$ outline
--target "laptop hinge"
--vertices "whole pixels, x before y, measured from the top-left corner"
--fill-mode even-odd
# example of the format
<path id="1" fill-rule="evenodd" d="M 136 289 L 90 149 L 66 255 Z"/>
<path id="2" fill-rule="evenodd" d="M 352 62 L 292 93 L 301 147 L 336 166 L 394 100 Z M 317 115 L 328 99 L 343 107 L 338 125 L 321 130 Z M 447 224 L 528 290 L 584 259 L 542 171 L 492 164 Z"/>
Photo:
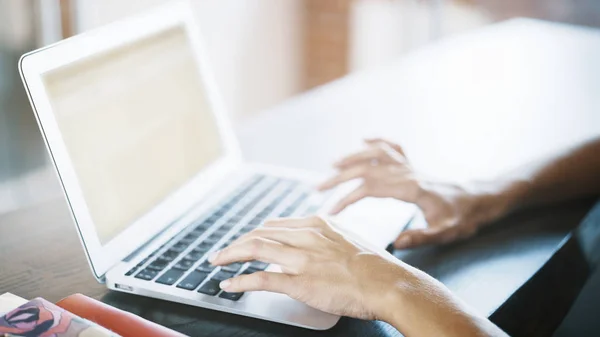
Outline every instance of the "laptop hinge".
<path id="1" fill-rule="evenodd" d="M 139 254 L 154 243 L 155 243 L 157 239 L 163 235 L 166 231 L 170 230 L 176 225 L 179 220 L 179 218 L 170 225 L 166 227 L 151 238 L 149 240 L 123 259 L 121 262 L 130 262 Z M 181 230 L 185 230 L 184 226 Z M 170 239 L 165 239 L 166 242 Z"/>
<path id="2" fill-rule="evenodd" d="M 141 253 L 146 249 L 151 246 L 162 236 L 168 231 L 172 230 L 180 221 L 196 209 L 207 200 L 207 196 L 204 197 L 187 210 L 176 219 L 169 225 L 164 228 L 159 232 L 123 259 L 119 262 L 131 262 L 135 257 Z M 170 235 L 169 237 L 164 239 L 165 243 L 174 237 L 174 235 Z M 183 225 L 178 233 L 184 230 L 188 226 Z M 226 180 L 224 178 L 219 181 Z M 220 186 L 217 183 L 216 186 Z M 119 264 L 118 262 L 115 266 Z"/>

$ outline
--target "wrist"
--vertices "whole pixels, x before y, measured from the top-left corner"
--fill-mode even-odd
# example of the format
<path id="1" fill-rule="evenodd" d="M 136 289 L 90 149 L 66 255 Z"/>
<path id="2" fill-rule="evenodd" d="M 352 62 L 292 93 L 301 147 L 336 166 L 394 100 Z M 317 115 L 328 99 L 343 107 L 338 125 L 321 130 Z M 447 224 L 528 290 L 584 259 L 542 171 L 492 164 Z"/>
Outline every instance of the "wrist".
<path id="1" fill-rule="evenodd" d="M 497 219 L 513 210 L 522 198 L 521 193 L 527 189 L 519 182 L 508 182 L 498 181 L 488 182 L 482 181 L 459 184 L 454 184 L 420 181 L 415 204 L 424 211 L 425 216 L 435 218 L 436 213 L 445 208 L 447 215 L 452 213 L 459 218 L 461 223 L 471 224 L 477 227 Z"/>
<path id="2" fill-rule="evenodd" d="M 521 204 L 527 189 L 525 182 L 517 181 L 507 181 L 498 180 L 489 182 L 473 182 L 467 185 L 466 189 L 472 200 L 473 208 L 473 217 L 479 222 L 489 222 L 497 219 L 515 210 Z"/>
<path id="3" fill-rule="evenodd" d="M 393 326 L 405 336 L 409 337 L 416 336 L 426 336 L 439 335 L 440 330 L 438 326 L 448 319 L 446 311 L 446 300 L 444 295 L 439 292 L 445 288 L 437 281 L 419 270 L 399 261 L 396 265 L 396 279 L 392 286 L 387 288 L 387 293 L 379 307 L 383 310 L 378 314 L 379 319 Z"/>
<path id="4" fill-rule="evenodd" d="M 379 305 L 384 310 L 378 318 L 393 326 L 406 337 L 436 336 L 506 336 L 491 323 L 475 314 L 463 303 L 459 300 L 442 284 L 425 273 L 402 262 L 397 262 L 397 280 L 389 290 L 384 302 Z"/>
<path id="5" fill-rule="evenodd" d="M 406 295 L 404 294 L 412 282 L 407 279 L 412 279 L 412 274 L 411 276 L 406 267 L 411 268 L 399 260 L 397 263 L 393 263 L 394 265 L 393 269 L 394 281 L 389 284 L 385 289 L 383 294 L 376 305 L 375 314 L 376 318 L 393 326 L 398 330 L 403 332 L 405 323 L 403 314 L 405 311 Z"/>

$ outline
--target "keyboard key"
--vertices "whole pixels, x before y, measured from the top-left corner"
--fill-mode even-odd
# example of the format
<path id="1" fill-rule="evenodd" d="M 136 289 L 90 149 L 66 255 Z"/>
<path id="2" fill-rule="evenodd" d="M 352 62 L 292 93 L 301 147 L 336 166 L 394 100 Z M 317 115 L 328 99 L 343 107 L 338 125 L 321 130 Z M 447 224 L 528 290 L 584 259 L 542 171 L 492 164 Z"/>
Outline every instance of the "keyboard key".
<path id="1" fill-rule="evenodd" d="M 208 273 L 212 272 L 216 267 L 207 262 L 203 262 L 196 270 L 201 272 L 205 272 Z"/>
<path id="2" fill-rule="evenodd" d="M 252 274 L 256 272 L 257 272 L 261 271 L 250 267 L 248 267 L 240 274 L 245 275 L 247 275 Z"/>
<path id="3" fill-rule="evenodd" d="M 204 241 L 211 240 L 215 240 L 217 241 L 221 239 L 224 235 L 225 234 L 218 231 L 217 231 L 213 233 Z"/>
<path id="4" fill-rule="evenodd" d="M 258 261 L 252 261 L 249 267 L 250 268 L 261 270 L 265 270 L 268 266 L 270 264 Z"/>
<path id="5" fill-rule="evenodd" d="M 205 253 L 209 251 L 213 246 L 213 245 L 204 242 L 202 243 L 201 243 L 196 247 L 193 250 L 193 252 L 200 253 L 204 254 Z"/>
<path id="6" fill-rule="evenodd" d="M 144 269 L 135 276 L 135 278 L 141 279 L 144 280 L 152 280 L 158 273 L 158 272 L 154 270 Z"/>
<path id="7" fill-rule="evenodd" d="M 187 271 L 195 262 L 196 261 L 184 260 L 180 260 L 180 261 L 172 267 L 175 269 L 181 270 L 183 271 Z"/>
<path id="8" fill-rule="evenodd" d="M 234 225 L 239 223 L 243 218 L 243 217 L 238 214 L 236 214 L 232 216 L 231 217 L 228 221 L 229 222 L 234 224 Z"/>
<path id="9" fill-rule="evenodd" d="M 135 273 L 138 269 L 137 265 L 136 267 L 133 268 L 128 271 L 125 275 L 126 276 L 130 276 Z"/>
<path id="10" fill-rule="evenodd" d="M 196 227 L 192 232 L 189 233 L 192 234 L 198 237 L 203 234 L 206 230 L 207 229 L 201 228 Z"/>
<path id="11" fill-rule="evenodd" d="M 147 266 L 147 269 L 159 271 L 163 270 L 168 264 L 170 262 L 163 260 L 156 260 Z"/>
<path id="12" fill-rule="evenodd" d="M 221 216 L 216 216 L 218 215 L 214 214 L 212 216 L 208 218 L 205 222 L 205 224 L 209 225 L 209 226 L 215 223 L 219 220 Z"/>
<path id="13" fill-rule="evenodd" d="M 170 248 L 168 252 L 175 253 L 179 254 L 185 250 L 186 250 L 189 245 L 190 244 L 177 243 L 179 244 L 177 244 Z"/>
<path id="14" fill-rule="evenodd" d="M 234 277 L 234 273 L 224 271 L 220 271 L 212 277 L 213 280 L 222 281 Z"/>
<path id="15" fill-rule="evenodd" d="M 214 236 L 218 236 L 219 238 L 225 235 L 229 230 L 222 227 L 221 227 L 215 231 L 212 235 Z"/>
<path id="16" fill-rule="evenodd" d="M 213 222 L 210 222 L 208 219 L 204 221 L 196 225 L 196 226 L 193 231 L 196 232 L 204 232 L 204 231 L 212 226 Z"/>
<path id="17" fill-rule="evenodd" d="M 140 261 L 138 265 L 142 265 L 144 264 L 150 259 L 151 255 L 148 256 L 141 261 Z"/>
<path id="18" fill-rule="evenodd" d="M 235 222 L 229 221 L 221 226 L 221 229 L 224 230 L 228 231 L 236 225 L 237 225 L 237 222 Z"/>
<path id="19" fill-rule="evenodd" d="M 243 236 L 243 234 L 247 234 L 249 232 L 253 230 L 253 228 L 249 226 L 247 226 L 245 227 L 241 229 L 240 228 L 239 234 L 240 232 Z"/>
<path id="20" fill-rule="evenodd" d="M 201 283 L 208 275 L 208 273 L 198 272 L 199 271 L 194 271 L 188 275 L 182 282 L 177 285 L 178 288 L 180 288 L 188 290 L 193 290 L 197 288 Z"/>
<path id="21" fill-rule="evenodd" d="M 189 235 L 186 235 L 186 238 L 191 239 L 191 238 L 196 239 L 200 236 L 199 234 L 193 231 L 187 234 Z"/>
<path id="22" fill-rule="evenodd" d="M 237 215 L 241 217 L 243 217 L 251 210 L 252 206 L 249 207 L 247 206 L 245 207 L 239 211 L 238 211 Z"/>
<path id="23" fill-rule="evenodd" d="M 208 295 L 213 296 L 217 295 L 220 292 L 219 281 L 213 280 L 208 280 L 206 283 L 199 288 L 198 292 L 201 293 Z"/>
<path id="24" fill-rule="evenodd" d="M 174 250 L 170 250 L 172 249 L 168 250 L 164 253 L 161 255 L 166 259 L 170 259 L 172 260 L 178 256 L 181 252 Z"/>
<path id="25" fill-rule="evenodd" d="M 215 237 L 211 236 L 203 241 L 204 244 L 212 246 L 216 244 L 220 239 L 220 237 Z"/>
<path id="26" fill-rule="evenodd" d="M 184 273 L 185 272 L 180 270 L 174 269 L 170 269 L 157 279 L 155 282 L 162 284 L 169 285 L 173 285 Z"/>
<path id="27" fill-rule="evenodd" d="M 304 211 L 304 216 L 307 216 L 316 214 L 320 208 L 320 206 L 318 205 L 312 205 L 314 206 L 310 206 L 307 210 Z"/>
<path id="28" fill-rule="evenodd" d="M 177 256 L 173 256 L 172 254 L 164 254 L 157 258 L 157 261 L 163 261 L 167 263 L 168 263 L 174 260 Z"/>
<path id="29" fill-rule="evenodd" d="M 186 247 L 197 239 L 197 236 L 195 235 L 189 234 L 180 240 L 178 244 L 181 244 L 186 246 Z"/>
<path id="30" fill-rule="evenodd" d="M 227 299 L 233 301 L 237 301 L 242 297 L 244 293 L 243 292 L 237 293 L 228 293 L 224 291 L 218 296 L 221 298 Z"/>
<path id="31" fill-rule="evenodd" d="M 214 216 L 218 216 L 216 217 L 220 218 L 224 215 L 226 214 L 227 210 L 222 208 L 220 209 L 215 212 L 214 211 Z"/>
<path id="32" fill-rule="evenodd" d="M 227 272 L 236 273 L 240 270 L 243 265 L 243 263 L 233 263 L 229 265 L 227 265 L 222 267 L 222 270 Z"/>
<path id="33" fill-rule="evenodd" d="M 205 253 L 192 251 L 185 256 L 184 255 L 183 260 L 186 260 L 195 262 L 199 260 L 204 254 Z"/>

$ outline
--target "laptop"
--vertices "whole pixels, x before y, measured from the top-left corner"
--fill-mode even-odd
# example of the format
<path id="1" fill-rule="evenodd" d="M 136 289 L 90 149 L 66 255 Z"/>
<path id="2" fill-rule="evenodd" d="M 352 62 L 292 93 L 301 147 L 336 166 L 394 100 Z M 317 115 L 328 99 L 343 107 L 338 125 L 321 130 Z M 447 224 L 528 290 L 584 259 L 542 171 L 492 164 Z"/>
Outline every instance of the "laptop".
<path id="1" fill-rule="evenodd" d="M 265 270 L 278 272 L 280 267 L 259 261 L 214 267 L 206 261 L 208 255 L 262 224 L 266 219 L 324 213 L 350 186 L 325 194 L 317 193 L 313 187 L 324 178 L 319 174 L 302 170 L 247 162 L 243 159 L 205 56 L 192 12 L 187 2 L 174 1 L 143 14 L 74 37 L 24 55 L 19 64 L 22 79 L 62 187 L 93 276 L 112 290 L 160 299 L 312 329 L 325 330 L 335 325 L 339 317 L 309 307 L 284 295 L 265 292 L 227 293 L 219 289 L 218 282 L 239 274 Z M 413 215 L 414 206 L 386 201 L 365 201 L 345 212 L 335 221 L 340 228 L 380 248 L 386 247 Z"/>

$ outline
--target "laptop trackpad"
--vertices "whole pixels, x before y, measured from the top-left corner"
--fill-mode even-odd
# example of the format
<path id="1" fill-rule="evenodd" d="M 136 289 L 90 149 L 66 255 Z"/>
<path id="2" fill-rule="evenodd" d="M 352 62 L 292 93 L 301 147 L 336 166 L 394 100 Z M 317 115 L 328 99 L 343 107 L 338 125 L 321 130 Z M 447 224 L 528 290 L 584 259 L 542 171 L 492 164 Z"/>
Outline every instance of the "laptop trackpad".
<path id="1" fill-rule="evenodd" d="M 338 215 L 331 218 L 337 226 L 346 231 L 358 239 L 370 243 L 378 248 L 384 248 L 396 238 L 413 216 L 417 209 L 415 205 L 391 199 L 383 199 L 369 198 L 360 201 L 346 209 Z"/>

